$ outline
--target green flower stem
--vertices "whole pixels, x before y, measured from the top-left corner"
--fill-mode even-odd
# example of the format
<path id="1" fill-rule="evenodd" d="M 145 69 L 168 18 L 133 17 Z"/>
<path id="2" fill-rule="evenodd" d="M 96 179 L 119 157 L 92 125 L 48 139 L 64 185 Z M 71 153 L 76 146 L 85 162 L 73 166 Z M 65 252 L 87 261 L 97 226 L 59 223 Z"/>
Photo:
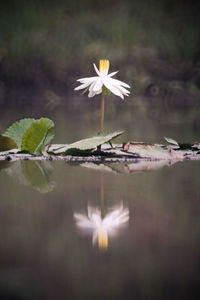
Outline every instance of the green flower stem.
<path id="1" fill-rule="evenodd" d="M 105 104 L 105 97 L 103 92 L 102 91 L 101 98 L 101 112 L 100 127 L 100 133 L 102 133 L 104 128 L 104 118 Z"/>

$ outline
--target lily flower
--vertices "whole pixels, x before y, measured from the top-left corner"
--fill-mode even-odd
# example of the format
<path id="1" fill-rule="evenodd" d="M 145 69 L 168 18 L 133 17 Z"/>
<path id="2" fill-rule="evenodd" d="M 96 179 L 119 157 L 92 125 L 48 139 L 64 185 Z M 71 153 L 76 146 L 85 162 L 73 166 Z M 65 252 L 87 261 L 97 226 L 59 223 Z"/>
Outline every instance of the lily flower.
<path id="1" fill-rule="evenodd" d="M 108 237 L 112 235 L 112 237 L 117 235 L 119 229 L 125 225 L 127 225 L 129 218 L 129 210 L 123 207 L 123 204 L 121 204 L 104 217 L 101 216 L 101 210 L 97 208 L 93 208 L 90 206 L 88 206 L 88 216 L 84 215 L 75 213 L 74 216 L 76 223 L 77 227 L 78 227 L 85 233 L 92 233 L 92 237 L 93 245 L 98 241 L 98 245 L 100 249 L 106 250 L 108 247 Z"/>
<path id="2" fill-rule="evenodd" d="M 79 79 L 77 81 L 81 83 L 81 85 L 75 88 L 75 90 L 88 89 L 89 91 L 88 97 L 90 98 L 94 96 L 102 93 L 106 91 L 106 89 L 116 95 L 124 99 L 124 96 L 129 96 L 130 91 L 125 88 L 129 88 L 131 87 L 127 84 L 119 80 L 111 78 L 119 71 L 117 71 L 113 72 L 109 74 L 108 75 L 109 68 L 109 64 L 110 66 L 109 60 L 100 60 L 99 65 L 99 71 L 95 64 L 93 64 L 96 72 L 98 76 L 91 77 Z"/>

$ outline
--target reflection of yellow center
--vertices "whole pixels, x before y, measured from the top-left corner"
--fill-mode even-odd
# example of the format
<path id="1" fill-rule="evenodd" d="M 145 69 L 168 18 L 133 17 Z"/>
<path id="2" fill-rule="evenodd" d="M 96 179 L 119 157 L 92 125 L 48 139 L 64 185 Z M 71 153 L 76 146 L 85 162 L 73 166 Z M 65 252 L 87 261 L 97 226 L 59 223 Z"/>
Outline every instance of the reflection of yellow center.
<path id="1" fill-rule="evenodd" d="M 102 72 L 108 73 L 109 67 L 109 63 L 110 65 L 109 60 L 100 60 L 99 65 L 99 70 L 102 74 Z"/>
<path id="2" fill-rule="evenodd" d="M 104 230 L 100 230 L 98 233 L 98 245 L 100 249 L 106 250 L 108 247 L 108 235 L 106 231 Z"/>

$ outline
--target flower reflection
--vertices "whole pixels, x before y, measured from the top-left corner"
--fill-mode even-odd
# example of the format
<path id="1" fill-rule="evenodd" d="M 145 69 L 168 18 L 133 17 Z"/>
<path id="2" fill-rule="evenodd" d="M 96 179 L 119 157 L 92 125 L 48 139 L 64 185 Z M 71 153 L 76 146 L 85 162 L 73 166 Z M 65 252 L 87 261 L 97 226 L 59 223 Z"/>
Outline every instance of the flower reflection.
<path id="1" fill-rule="evenodd" d="M 108 248 L 108 244 L 109 236 L 116 236 L 120 228 L 124 227 L 128 223 L 129 219 L 129 212 L 128 208 L 124 208 L 122 202 L 121 204 L 112 209 L 111 212 L 104 216 L 102 216 L 102 210 L 98 208 L 93 208 L 90 206 L 88 206 L 88 215 L 79 214 L 75 213 L 74 217 L 76 221 L 76 225 L 85 233 L 91 233 L 93 236 L 92 240 L 94 246 L 98 241 L 98 247 L 105 250 Z"/>

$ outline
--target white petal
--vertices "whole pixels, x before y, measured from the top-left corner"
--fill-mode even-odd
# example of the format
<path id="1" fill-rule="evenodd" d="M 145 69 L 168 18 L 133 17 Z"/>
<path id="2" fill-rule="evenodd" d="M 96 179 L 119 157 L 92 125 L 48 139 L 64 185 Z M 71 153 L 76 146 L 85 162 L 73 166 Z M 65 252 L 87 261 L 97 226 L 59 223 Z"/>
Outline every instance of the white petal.
<path id="1" fill-rule="evenodd" d="M 99 78 L 100 77 L 95 76 L 93 77 L 91 77 L 79 79 L 77 81 L 82 83 L 91 82 Z"/>
<path id="2" fill-rule="evenodd" d="M 122 98 L 123 99 L 124 99 L 123 95 L 119 89 L 111 84 L 106 78 L 105 80 L 104 78 L 103 83 L 106 87 L 107 88 L 114 94 Z"/>
<path id="3" fill-rule="evenodd" d="M 127 84 L 119 80 L 115 79 L 112 78 L 113 82 L 114 80 L 116 84 L 121 84 L 119 85 L 129 88 L 131 87 Z"/>
<path id="4" fill-rule="evenodd" d="M 117 71 L 113 72 L 109 74 L 108 73 L 108 77 L 111 77 L 118 73 L 120 71 Z"/>
<path id="5" fill-rule="evenodd" d="M 96 81 L 95 81 L 90 85 L 89 90 L 89 91 L 93 91 L 94 86 L 96 83 Z"/>
<path id="6" fill-rule="evenodd" d="M 108 78 L 107 80 L 114 86 L 116 87 L 125 95 L 130 93 L 130 91 L 126 89 L 118 83 L 116 83 L 116 81 L 112 78 Z"/>
<path id="7" fill-rule="evenodd" d="M 93 64 L 94 68 L 98 76 L 100 76 L 100 73 L 98 69 L 94 63 Z"/>
<path id="8" fill-rule="evenodd" d="M 102 86 L 100 90 L 96 92 L 97 95 L 102 93 Z"/>
<path id="9" fill-rule="evenodd" d="M 90 91 L 89 92 L 88 97 L 90 98 L 95 96 L 97 94 L 92 90 Z"/>
<path id="10" fill-rule="evenodd" d="M 93 91 L 96 92 L 100 90 L 102 88 L 103 84 L 102 80 L 99 78 L 96 82 L 93 88 Z"/>
<path id="11" fill-rule="evenodd" d="M 80 90 L 86 88 L 91 84 L 89 83 L 84 83 L 74 89 L 75 90 Z"/>

